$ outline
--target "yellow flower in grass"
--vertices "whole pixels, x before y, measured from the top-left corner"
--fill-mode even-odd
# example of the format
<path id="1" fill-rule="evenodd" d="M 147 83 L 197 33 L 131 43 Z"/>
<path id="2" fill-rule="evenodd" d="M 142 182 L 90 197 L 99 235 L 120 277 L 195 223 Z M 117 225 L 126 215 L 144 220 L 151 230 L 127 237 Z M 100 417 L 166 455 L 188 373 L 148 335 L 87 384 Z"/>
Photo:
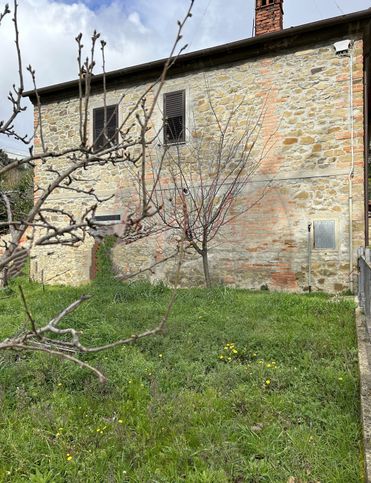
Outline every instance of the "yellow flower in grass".
<path id="1" fill-rule="evenodd" d="M 71 461 L 73 458 L 71 454 L 69 453 L 67 453 L 66 456 L 67 461 Z"/>
<path id="2" fill-rule="evenodd" d="M 269 379 L 268 378 L 265 382 L 265 383 L 268 387 L 271 383 L 271 380 Z"/>
<path id="3" fill-rule="evenodd" d="M 123 420 L 121 419 L 119 419 L 118 422 L 119 424 L 123 424 Z"/>

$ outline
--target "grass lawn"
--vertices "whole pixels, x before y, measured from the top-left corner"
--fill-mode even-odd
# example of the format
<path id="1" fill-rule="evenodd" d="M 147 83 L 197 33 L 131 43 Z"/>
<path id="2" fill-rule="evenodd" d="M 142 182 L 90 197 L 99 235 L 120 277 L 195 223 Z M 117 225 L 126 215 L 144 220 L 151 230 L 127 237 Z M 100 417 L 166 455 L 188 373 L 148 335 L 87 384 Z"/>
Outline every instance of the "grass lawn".
<path id="1" fill-rule="evenodd" d="M 39 354 L 22 354 L 18 361 L 14 353 L 0 353 L 0 482 L 15 482 L 170 482 L 287 482 L 291 476 L 298 482 L 361 482 L 361 433 L 359 409 L 357 357 L 353 302 L 320 295 L 294 295 L 215 288 L 209 291 L 198 289 L 180 291 L 165 335 L 144 340 L 136 345 L 86 357 L 109 377 L 109 382 L 102 387 L 93 375 L 71 364 Z M 34 316 L 44 322 L 84 292 L 95 296 L 68 318 L 84 332 L 85 342 L 96 345 L 156 324 L 164 311 L 171 292 L 161 286 L 150 286 L 143 283 L 124 285 L 102 276 L 93 285 L 79 289 L 42 287 L 22 280 Z M 0 336 L 7 336 L 24 318 L 14 285 L 14 295 L 0 301 Z"/>

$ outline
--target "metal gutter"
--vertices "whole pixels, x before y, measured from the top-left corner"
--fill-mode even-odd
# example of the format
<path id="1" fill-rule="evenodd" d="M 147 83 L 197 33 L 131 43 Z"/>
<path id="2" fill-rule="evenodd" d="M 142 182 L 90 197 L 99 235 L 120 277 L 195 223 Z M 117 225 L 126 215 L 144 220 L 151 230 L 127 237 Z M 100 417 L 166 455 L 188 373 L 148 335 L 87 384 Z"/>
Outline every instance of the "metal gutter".
<path id="1" fill-rule="evenodd" d="M 303 45 L 311 40 L 319 40 L 324 37 L 328 38 L 336 34 L 351 34 L 362 32 L 364 22 L 371 19 L 371 8 L 362 11 L 285 29 L 280 31 L 238 41 L 181 55 L 169 73 L 170 77 L 197 69 L 212 67 L 225 63 L 229 63 L 248 58 L 259 56 L 279 50 L 288 49 L 298 45 Z M 136 82 L 150 78 L 154 78 L 160 74 L 166 58 L 113 71 L 106 73 L 107 84 L 118 82 Z M 63 94 L 72 96 L 77 95 L 78 85 L 78 79 L 37 89 L 41 98 L 47 100 L 54 97 L 58 97 Z M 92 88 L 96 87 L 99 89 L 103 79 L 103 74 L 98 74 L 92 78 Z M 24 92 L 24 97 L 28 97 L 35 102 L 35 94 L 33 90 Z"/>

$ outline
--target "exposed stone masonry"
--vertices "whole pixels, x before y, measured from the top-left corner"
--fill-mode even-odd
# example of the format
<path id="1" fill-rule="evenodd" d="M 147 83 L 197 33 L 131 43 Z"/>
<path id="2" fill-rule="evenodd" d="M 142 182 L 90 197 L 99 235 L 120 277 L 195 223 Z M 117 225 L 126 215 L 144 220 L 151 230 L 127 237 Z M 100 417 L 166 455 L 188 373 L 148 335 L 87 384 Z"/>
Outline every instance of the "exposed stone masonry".
<path id="1" fill-rule="evenodd" d="M 187 144 L 201 132 L 212 139 L 212 116 L 207 99 L 209 95 L 220 118 L 226 120 L 232 107 L 242 102 L 234 128 L 236 132 L 243 129 L 247 120 L 256 118 L 262 110 L 264 114 L 254 157 L 258 156 L 268 146 L 259 168 L 234 206 L 235 211 L 252 204 L 265 192 L 260 202 L 223 229 L 212 245 L 210 256 L 211 273 L 214 281 L 240 287 L 259 288 L 264 285 L 273 290 L 301 291 L 308 289 L 308 224 L 316 220 L 330 220 L 336 223 L 336 248 L 332 250 L 313 249 L 312 239 L 312 286 L 314 290 L 341 291 L 349 289 L 349 280 L 356 275 L 349 272 L 349 174 L 352 162 L 349 114 L 349 98 L 350 88 L 349 57 L 336 57 L 332 40 L 305 49 L 289 50 L 273 55 L 167 79 L 166 92 L 186 89 Z M 94 240 L 89 237 L 77 248 L 48 247 L 34 249 L 31 269 L 33 278 L 48 283 L 82 284 L 89 281 Z M 352 214 L 354 271 L 356 267 L 356 249 L 364 244 L 363 218 L 363 65 L 362 40 L 355 39 L 353 64 L 354 144 L 353 210 Z M 134 192 L 132 178 L 124 166 L 94 168 L 83 186 L 85 190 L 94 187 L 100 196 L 114 193 L 114 198 L 98 209 L 100 213 L 123 213 Z M 48 146 L 58 149 L 78 142 L 78 100 L 70 98 L 43 105 L 44 130 Z M 118 244 L 114 249 L 114 262 L 118 270 L 124 273 L 134 272 L 166 257 L 174 248 L 174 233 L 166 232 L 159 236 L 128 246 Z M 107 104 L 116 104 L 125 90 L 125 98 L 118 112 L 121 119 L 148 85 L 125 85 L 124 79 L 122 87 L 109 91 Z M 67 206 L 79 213 L 89 204 L 89 200 L 76 194 L 57 192 L 48 202 L 61 208 Z M 202 284 L 202 264 L 199 256 L 189 256 L 184 264 L 182 285 Z M 171 282 L 175 263 L 168 262 L 145 274 L 153 281 Z M 36 175 L 38 184 L 46 185 L 53 176 L 40 164 Z M 153 116 L 154 129 L 162 125 L 162 99 Z M 93 95 L 91 108 L 103 105 L 101 96 Z M 157 146 L 151 152 L 154 160 L 162 148 Z M 59 167 L 68 161 L 59 160 Z M 179 151 L 186 153 L 187 145 Z"/>

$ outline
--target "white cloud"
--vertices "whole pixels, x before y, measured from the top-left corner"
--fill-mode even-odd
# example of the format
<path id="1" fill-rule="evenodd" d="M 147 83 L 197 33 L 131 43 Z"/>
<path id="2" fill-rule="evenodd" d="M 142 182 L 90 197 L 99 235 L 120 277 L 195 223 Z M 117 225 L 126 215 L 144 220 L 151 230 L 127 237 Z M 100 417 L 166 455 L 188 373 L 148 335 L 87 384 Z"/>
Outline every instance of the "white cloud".
<path id="1" fill-rule="evenodd" d="M 99 10 L 93 7 L 98 3 L 93 0 L 87 0 L 83 3 L 66 3 L 49 0 L 21 0 L 19 11 L 19 23 L 24 64 L 31 64 L 36 69 L 39 87 L 76 78 L 77 74 L 75 37 L 80 31 L 84 34 L 86 46 L 93 30 L 97 29 L 108 42 L 107 61 L 107 69 L 115 69 L 164 57 L 168 54 L 177 29 L 176 21 L 184 15 L 188 5 L 188 0 L 115 0 L 108 4 L 99 3 Z M 192 19 L 188 23 L 184 33 L 184 41 L 190 44 L 190 51 L 251 36 L 253 15 L 255 0 L 196 0 Z M 323 2 L 319 0 L 285 0 L 285 27 L 296 25 L 328 17 L 363 9 L 370 6 L 370 0 L 327 0 Z M 0 40 L 2 63 L 0 82 L 0 99 L 4 99 L 16 78 L 17 73 L 11 17 L 3 20 L 0 30 Z M 29 131 L 32 124 L 32 108 L 28 108 L 19 124 L 23 131 Z M 0 120 L 9 112 L 9 106 L 0 101 Z M 15 146 L 9 140 L 0 138 L 0 146 Z M 29 80 L 26 87 L 30 87 Z"/>
<path id="2" fill-rule="evenodd" d="M 77 55 L 75 37 L 81 31 L 84 36 L 84 43 L 87 48 L 90 44 L 90 37 L 94 29 L 101 32 L 107 43 L 107 69 L 110 70 L 150 60 L 167 50 L 153 42 L 154 31 L 142 24 L 140 12 L 132 11 L 127 13 L 119 3 L 113 3 L 97 13 L 82 3 L 69 5 L 45 0 L 23 0 L 19 9 L 19 28 L 21 36 L 22 55 L 24 66 L 31 64 L 36 71 L 38 87 L 61 82 L 76 78 L 78 71 L 76 59 Z M 0 42 L 2 54 L 2 65 L 7 67 L 1 69 L 0 90 L 0 98 L 4 99 L 17 78 L 16 53 L 14 47 L 13 26 L 9 15 L 0 28 Z M 23 132 L 29 132 L 32 125 L 32 106 L 28 105 L 28 109 L 21 117 L 17 124 Z M 10 103 L 0 102 L 0 119 L 4 119 L 10 113 L 11 107 Z M 2 136 L 0 146 L 10 147 L 14 148 L 15 144 Z M 26 88 L 31 88 L 30 77 L 25 76 Z M 97 60 L 98 71 L 101 63 Z M 24 146 L 15 148 L 24 150 Z"/>

